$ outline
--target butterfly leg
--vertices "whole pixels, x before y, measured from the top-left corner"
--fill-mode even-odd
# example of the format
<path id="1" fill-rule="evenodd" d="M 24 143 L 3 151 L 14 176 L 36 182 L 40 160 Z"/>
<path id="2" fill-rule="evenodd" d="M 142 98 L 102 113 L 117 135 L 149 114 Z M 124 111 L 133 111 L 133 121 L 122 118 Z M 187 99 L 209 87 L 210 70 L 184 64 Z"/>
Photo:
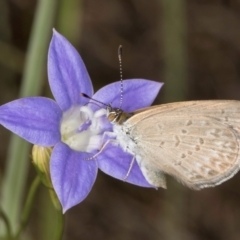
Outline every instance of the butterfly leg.
<path id="1" fill-rule="evenodd" d="M 107 141 L 106 142 L 109 140 L 112 139 L 110 140 L 115 140 L 110 138 L 115 138 L 116 136 L 117 135 L 113 132 L 107 132 L 107 131 L 103 133 L 102 139 L 102 145 L 105 145 L 103 143 L 106 141 L 104 141 L 107 137 L 111 139 L 105 140 Z"/>
<path id="2" fill-rule="evenodd" d="M 134 155 L 132 159 L 128 170 L 127 173 L 123 179 L 123 181 L 127 181 L 126 180 L 128 177 L 131 171 L 135 161 L 135 157 Z"/>
<path id="3" fill-rule="evenodd" d="M 106 147 L 109 143 L 115 143 L 117 145 L 118 142 L 115 139 L 111 139 L 111 138 L 113 138 L 116 136 L 115 133 L 111 132 L 104 132 L 102 138 L 102 146 L 99 151 L 100 152 L 98 152 L 92 156 L 84 160 L 92 160 L 98 156 L 100 154 L 101 154 Z M 108 136 L 109 139 L 105 141 L 104 141 Z"/>
<path id="4" fill-rule="evenodd" d="M 106 147 L 109 143 L 117 143 L 117 141 L 113 139 L 110 139 L 105 142 L 105 143 L 97 153 L 90 157 L 83 160 L 92 160 L 98 156 L 100 154 L 101 154 Z"/>

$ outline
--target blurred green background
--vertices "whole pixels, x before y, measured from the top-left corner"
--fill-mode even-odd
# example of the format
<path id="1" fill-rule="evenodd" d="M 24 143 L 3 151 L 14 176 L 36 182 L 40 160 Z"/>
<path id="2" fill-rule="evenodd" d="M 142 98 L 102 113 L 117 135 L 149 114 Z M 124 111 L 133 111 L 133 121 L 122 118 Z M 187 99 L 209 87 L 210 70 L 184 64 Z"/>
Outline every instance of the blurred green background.
<path id="1" fill-rule="evenodd" d="M 164 0 L 160 1 L 130 0 L 97 0 L 0 0 L 0 104 L 28 95 L 40 95 L 51 96 L 47 80 L 47 49 L 52 35 L 51 31 L 53 27 L 67 38 L 79 51 L 85 63 L 93 82 L 95 91 L 109 83 L 119 80 L 119 67 L 117 55 L 118 45 L 123 44 L 123 78 L 144 78 L 164 82 L 164 86 L 160 93 L 156 103 L 184 100 L 221 99 L 240 99 L 240 2 L 236 0 Z M 114 179 L 99 172 L 97 180 L 89 196 L 83 202 L 66 213 L 66 226 L 64 234 L 64 240 L 91 239 L 106 240 L 155 239 L 170 240 L 174 239 L 195 240 L 206 239 L 213 240 L 240 240 L 240 174 L 218 187 L 195 192 L 179 184 L 174 180 L 169 180 L 168 190 L 143 189 Z M 28 145 L 24 147 L 23 161 L 10 146 L 14 142 L 9 131 L 0 126 L 0 170 L 1 190 L 8 193 L 11 200 L 18 202 L 20 210 L 28 188 L 36 173 L 31 163 Z M 53 239 L 56 215 L 48 196 L 47 191 L 43 186 L 38 193 L 25 234 L 24 239 L 47 240 Z M 12 184 L 5 189 L 6 176 L 10 176 Z M 19 210 L 16 210 L 15 219 L 19 218 Z M 23 177 L 20 181 L 14 171 Z M 21 190 L 18 195 L 18 181 Z M 22 143 L 16 145 L 21 149 Z M 11 209 L 13 203 L 8 201 Z"/>

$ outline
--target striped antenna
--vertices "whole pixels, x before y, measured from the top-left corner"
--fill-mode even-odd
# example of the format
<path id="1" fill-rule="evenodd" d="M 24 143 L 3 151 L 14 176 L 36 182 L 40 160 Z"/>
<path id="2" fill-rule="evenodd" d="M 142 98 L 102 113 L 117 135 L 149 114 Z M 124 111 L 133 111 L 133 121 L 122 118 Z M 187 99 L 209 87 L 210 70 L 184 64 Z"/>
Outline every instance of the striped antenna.
<path id="1" fill-rule="evenodd" d="M 123 76 L 122 61 L 122 45 L 120 45 L 118 49 L 118 57 L 119 61 L 120 77 L 121 85 L 120 94 L 121 92 L 120 99 L 120 109 L 121 109 L 123 101 Z"/>
<path id="2" fill-rule="evenodd" d="M 84 93 L 80 93 L 80 95 L 84 97 L 99 103 L 108 107 L 109 105 L 106 104 L 98 100 L 94 99 L 86 94 Z"/>

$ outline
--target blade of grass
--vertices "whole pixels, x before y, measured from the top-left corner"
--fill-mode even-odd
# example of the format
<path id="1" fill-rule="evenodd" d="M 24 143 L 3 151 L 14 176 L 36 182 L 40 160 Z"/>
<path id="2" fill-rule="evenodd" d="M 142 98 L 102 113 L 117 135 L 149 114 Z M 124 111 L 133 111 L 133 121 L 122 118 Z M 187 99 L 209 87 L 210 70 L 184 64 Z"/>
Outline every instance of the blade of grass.
<path id="1" fill-rule="evenodd" d="M 46 73 L 45 69 L 47 64 L 47 51 L 51 36 L 51 32 L 55 18 L 55 16 L 58 0 L 39 0 L 36 11 L 34 22 L 32 28 L 29 45 L 26 58 L 25 68 L 24 68 L 22 85 L 20 91 L 20 97 L 38 95 L 41 93 L 43 80 Z M 14 233 L 16 231 L 17 225 L 20 218 L 20 214 L 22 206 L 22 202 L 25 192 L 26 182 L 30 160 L 29 155 L 30 145 L 18 137 L 13 135 L 11 138 L 8 151 L 8 155 L 6 165 L 6 172 L 3 180 L 2 207 L 8 218 Z M 2 235 L 3 230 L 0 228 L 0 235 Z"/>

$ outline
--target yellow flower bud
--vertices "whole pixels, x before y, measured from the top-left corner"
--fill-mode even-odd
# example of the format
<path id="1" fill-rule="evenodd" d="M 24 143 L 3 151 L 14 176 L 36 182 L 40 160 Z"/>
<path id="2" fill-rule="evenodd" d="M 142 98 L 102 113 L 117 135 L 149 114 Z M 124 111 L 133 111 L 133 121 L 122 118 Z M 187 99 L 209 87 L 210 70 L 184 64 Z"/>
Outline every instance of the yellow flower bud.
<path id="1" fill-rule="evenodd" d="M 50 160 L 52 149 L 51 147 L 44 147 L 36 145 L 34 145 L 32 149 L 32 157 L 33 163 L 44 185 L 49 188 L 53 188 L 50 175 Z"/>
<path id="2" fill-rule="evenodd" d="M 52 148 L 50 147 L 44 147 L 36 145 L 34 145 L 32 149 L 32 160 L 35 167 L 39 176 L 40 176 L 42 183 L 47 187 L 52 201 L 54 206 L 57 210 L 61 210 L 62 208 L 58 198 L 53 188 L 50 175 L 50 159 L 52 151 Z"/>

